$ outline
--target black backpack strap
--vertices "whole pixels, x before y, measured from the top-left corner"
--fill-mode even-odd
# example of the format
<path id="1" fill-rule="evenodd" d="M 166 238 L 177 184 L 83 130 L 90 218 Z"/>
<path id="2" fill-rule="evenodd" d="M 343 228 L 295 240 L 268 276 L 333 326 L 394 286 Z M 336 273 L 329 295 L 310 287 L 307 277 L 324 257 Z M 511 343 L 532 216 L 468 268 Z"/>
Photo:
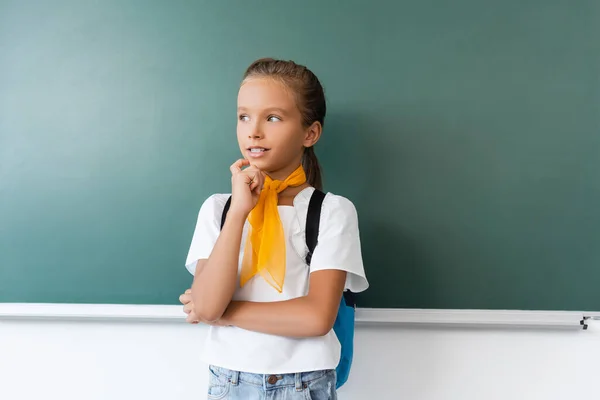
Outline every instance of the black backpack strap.
<path id="1" fill-rule="evenodd" d="M 231 196 L 230 196 L 227 201 L 224 207 L 224 208 L 221 219 L 221 229 L 222 229 L 225 223 L 226 217 L 227 214 L 231 204 Z"/>
<path id="2" fill-rule="evenodd" d="M 346 306 L 354 308 L 356 308 L 356 298 L 355 293 L 350 291 L 351 290 L 347 290 L 343 292 L 343 296 L 346 304 Z"/>
<path id="3" fill-rule="evenodd" d="M 309 266 L 311 263 L 312 255 L 318 241 L 320 219 L 322 204 L 326 194 L 316 188 L 311 197 L 308 208 L 305 232 L 305 238 L 308 249 L 308 252 L 306 258 L 306 262 Z"/>
<path id="4" fill-rule="evenodd" d="M 306 262 L 310 267 L 313 252 L 318 242 L 318 238 L 321 212 L 322 204 L 326 194 L 316 188 L 311 197 L 308 208 L 305 233 L 306 237 L 306 243 L 309 250 L 306 258 Z M 347 289 L 343 294 L 346 306 L 354 308 L 356 307 L 355 294 Z"/>

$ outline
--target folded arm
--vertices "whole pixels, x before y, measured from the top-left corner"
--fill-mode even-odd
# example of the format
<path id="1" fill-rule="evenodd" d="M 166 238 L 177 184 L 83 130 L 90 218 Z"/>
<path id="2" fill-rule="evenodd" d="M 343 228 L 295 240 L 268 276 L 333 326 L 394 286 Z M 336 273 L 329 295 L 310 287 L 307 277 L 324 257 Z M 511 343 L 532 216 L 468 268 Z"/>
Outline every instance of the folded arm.
<path id="1" fill-rule="evenodd" d="M 216 321 L 222 316 L 233 296 L 237 279 L 239 251 L 241 243 L 242 233 L 246 215 L 230 211 L 222 230 L 208 259 L 198 261 L 191 290 L 191 295 L 195 308 L 195 313 L 199 319 L 210 322 Z"/>
<path id="2" fill-rule="evenodd" d="M 317 271 L 310 274 L 309 293 L 305 296 L 289 300 L 274 302 L 243 302 L 234 301 L 230 303 L 221 319 L 222 324 L 235 326 L 245 329 L 275 335 L 293 337 L 303 337 L 322 336 L 328 333 L 332 328 L 336 318 L 346 278 L 346 271 L 332 269 Z"/>

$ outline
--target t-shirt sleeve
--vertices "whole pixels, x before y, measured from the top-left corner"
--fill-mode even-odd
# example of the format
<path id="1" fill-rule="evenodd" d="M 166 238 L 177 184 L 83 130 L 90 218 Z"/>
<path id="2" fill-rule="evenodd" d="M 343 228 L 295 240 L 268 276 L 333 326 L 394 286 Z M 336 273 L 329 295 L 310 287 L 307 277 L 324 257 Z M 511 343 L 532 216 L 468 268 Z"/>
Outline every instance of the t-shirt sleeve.
<path id="1" fill-rule="evenodd" d="M 220 233 L 220 228 L 221 218 L 225 204 L 229 196 L 221 194 L 214 194 L 204 201 L 199 211 L 196 224 L 191 243 L 185 263 L 185 266 L 190 273 L 194 275 L 198 260 L 203 259 L 208 259 Z"/>
<path id="2" fill-rule="evenodd" d="M 366 290 L 369 286 L 364 269 L 362 255 L 357 212 L 352 202 L 344 197 L 328 193 L 323 203 L 319 230 L 318 243 L 312 256 L 310 272 L 329 269 L 337 269 L 347 271 L 345 289 L 357 293 Z"/>

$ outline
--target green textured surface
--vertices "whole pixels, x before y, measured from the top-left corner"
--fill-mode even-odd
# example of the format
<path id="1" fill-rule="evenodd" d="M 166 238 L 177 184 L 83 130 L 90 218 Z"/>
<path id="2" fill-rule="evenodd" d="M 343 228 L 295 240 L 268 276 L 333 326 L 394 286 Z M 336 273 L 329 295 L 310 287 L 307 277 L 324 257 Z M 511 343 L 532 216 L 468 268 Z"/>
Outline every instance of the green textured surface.
<path id="1" fill-rule="evenodd" d="M 230 190 L 228 166 L 238 155 L 235 134 L 237 88 L 244 68 L 258 56 L 290 58 L 310 66 L 324 82 L 330 108 L 323 138 L 317 147 L 325 172 L 326 189 L 351 198 L 359 211 L 365 263 L 371 286 L 358 303 L 364 307 L 600 310 L 600 1 L 528 1 L 313 1 L 0 1 L 0 302 L 155 303 L 177 304 L 177 297 L 192 279 L 183 266 L 200 204 L 210 193 Z"/>

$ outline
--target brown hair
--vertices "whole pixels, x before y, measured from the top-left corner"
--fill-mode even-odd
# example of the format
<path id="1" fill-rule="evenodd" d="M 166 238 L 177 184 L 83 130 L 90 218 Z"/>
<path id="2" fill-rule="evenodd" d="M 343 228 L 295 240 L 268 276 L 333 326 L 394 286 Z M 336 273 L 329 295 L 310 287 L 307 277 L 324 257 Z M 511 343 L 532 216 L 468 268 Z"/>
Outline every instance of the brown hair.
<path id="1" fill-rule="evenodd" d="M 244 73 L 243 80 L 252 77 L 271 77 L 279 80 L 292 90 L 296 96 L 296 103 L 301 113 L 303 125 L 307 128 L 317 120 L 323 127 L 326 113 L 326 104 L 323 87 L 315 74 L 306 67 L 292 61 L 278 60 L 270 58 L 263 58 L 253 62 Z M 310 185 L 318 189 L 322 190 L 322 179 L 320 166 L 313 147 L 306 147 L 302 159 L 302 165 Z"/>

